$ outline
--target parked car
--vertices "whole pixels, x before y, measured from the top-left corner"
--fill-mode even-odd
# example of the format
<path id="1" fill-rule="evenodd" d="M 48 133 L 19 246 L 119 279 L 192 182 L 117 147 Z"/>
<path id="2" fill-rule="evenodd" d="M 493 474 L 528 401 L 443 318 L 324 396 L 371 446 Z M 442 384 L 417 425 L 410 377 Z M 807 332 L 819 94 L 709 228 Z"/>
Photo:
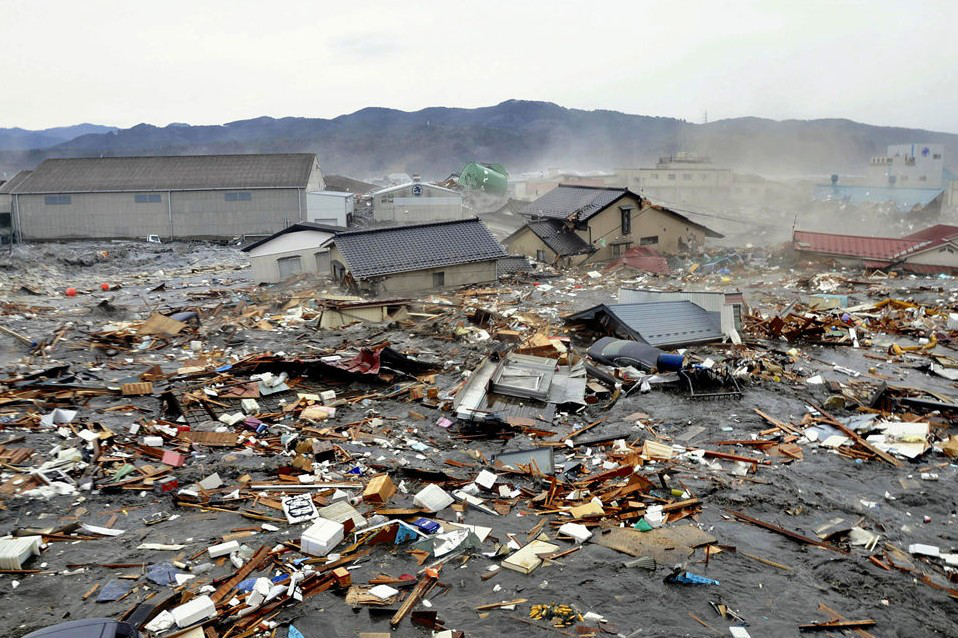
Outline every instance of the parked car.
<path id="1" fill-rule="evenodd" d="M 41 629 L 26 635 L 22 638 L 141 638 L 141 634 L 132 626 L 126 623 L 107 618 L 90 618 L 62 623 Z"/>

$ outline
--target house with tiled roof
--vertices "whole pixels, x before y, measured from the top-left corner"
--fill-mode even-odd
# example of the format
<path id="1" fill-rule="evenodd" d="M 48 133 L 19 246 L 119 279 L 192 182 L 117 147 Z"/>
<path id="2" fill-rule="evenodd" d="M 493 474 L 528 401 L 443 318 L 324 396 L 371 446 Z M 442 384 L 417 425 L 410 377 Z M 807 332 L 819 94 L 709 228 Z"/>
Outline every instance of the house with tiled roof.
<path id="1" fill-rule="evenodd" d="M 501 246 L 478 218 L 461 220 L 389 227 L 339 233 L 322 245 L 329 248 L 331 270 L 334 278 L 353 289 L 374 294 L 404 293 L 464 286 L 494 284 L 497 280 L 497 261 L 507 256 Z"/>
<path id="2" fill-rule="evenodd" d="M 626 188 L 568 185 L 561 185 L 521 209 L 521 214 L 531 221 L 504 240 L 509 254 L 522 255 L 560 266 L 604 262 L 621 257 L 633 246 L 647 246 L 663 253 L 678 253 L 701 248 L 707 238 L 722 238 L 721 234 L 669 208 L 656 204 Z"/>
<path id="3" fill-rule="evenodd" d="M 793 231 L 792 248 L 798 256 L 830 259 L 846 265 L 883 269 L 898 268 L 911 272 L 930 274 L 939 273 L 958 273 L 958 227 L 938 224 L 899 238 L 862 236 L 804 231 Z"/>

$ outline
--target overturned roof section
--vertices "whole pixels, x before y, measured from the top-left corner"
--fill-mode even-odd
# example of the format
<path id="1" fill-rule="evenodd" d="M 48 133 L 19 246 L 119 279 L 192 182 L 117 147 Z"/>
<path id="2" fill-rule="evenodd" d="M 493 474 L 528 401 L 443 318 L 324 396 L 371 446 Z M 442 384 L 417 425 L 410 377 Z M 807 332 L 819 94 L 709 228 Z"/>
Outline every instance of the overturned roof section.
<path id="1" fill-rule="evenodd" d="M 305 188 L 316 161 L 316 154 L 296 153 L 292 154 L 260 154 L 93 158 L 47 159 L 15 187 L 14 194 L 205 190 L 281 188 Z"/>
<path id="2" fill-rule="evenodd" d="M 286 234 L 307 231 L 321 231 L 334 234 L 344 230 L 340 227 L 325 225 L 312 222 L 298 222 L 291 225 L 266 237 L 249 244 L 240 249 L 243 252 L 248 252 L 276 238 Z"/>
<path id="3" fill-rule="evenodd" d="M 530 221 L 527 225 L 532 232 L 549 248 L 559 256 L 570 256 L 590 253 L 595 251 L 595 249 L 561 221 L 554 219 Z"/>
<path id="4" fill-rule="evenodd" d="M 867 259 L 890 260 L 896 255 L 926 242 L 918 239 L 884 238 L 800 231 L 793 231 L 793 245 L 796 251 L 843 257 L 851 257 Z"/>
<path id="5" fill-rule="evenodd" d="M 524 207 L 521 211 L 523 215 L 563 220 L 567 219 L 576 214 L 579 220 L 584 221 L 602 210 L 620 198 L 630 193 L 629 189 L 585 186 L 560 185 Z M 638 199 L 642 199 L 639 195 L 633 194 Z"/>
<path id="6" fill-rule="evenodd" d="M 499 244 L 479 219 L 468 219 L 340 233 L 329 241 L 339 249 L 354 277 L 358 279 L 468 263 L 496 260 L 507 256 Z"/>
<path id="7" fill-rule="evenodd" d="M 690 301 L 668 301 L 660 302 L 609 305 L 601 304 L 565 318 L 568 323 L 597 323 L 611 335 L 633 339 L 657 347 L 666 348 L 721 340 L 723 336 L 719 321 L 712 313 Z"/>

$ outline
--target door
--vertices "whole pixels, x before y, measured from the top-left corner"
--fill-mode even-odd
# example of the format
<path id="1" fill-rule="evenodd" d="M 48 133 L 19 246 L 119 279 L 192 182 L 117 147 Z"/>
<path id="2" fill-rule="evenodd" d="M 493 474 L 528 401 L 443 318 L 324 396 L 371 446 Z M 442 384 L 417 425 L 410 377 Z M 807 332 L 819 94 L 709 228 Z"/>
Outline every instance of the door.
<path id="1" fill-rule="evenodd" d="M 277 261 L 280 279 L 285 279 L 302 272 L 302 267 L 301 258 L 298 256 L 279 258 Z"/>
<path id="2" fill-rule="evenodd" d="M 319 275 L 326 276 L 330 275 L 330 255 L 328 250 L 326 251 L 322 251 L 315 253 L 316 267 L 316 271 Z"/>

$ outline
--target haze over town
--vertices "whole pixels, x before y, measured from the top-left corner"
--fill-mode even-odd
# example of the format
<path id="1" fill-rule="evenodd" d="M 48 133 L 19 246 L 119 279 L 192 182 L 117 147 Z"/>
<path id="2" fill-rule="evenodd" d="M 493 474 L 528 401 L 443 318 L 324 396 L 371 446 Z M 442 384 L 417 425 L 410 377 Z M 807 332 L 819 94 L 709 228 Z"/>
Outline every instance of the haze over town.
<path id="1" fill-rule="evenodd" d="M 0 0 L 0 635 L 12 638 L 459 638 L 489 636 L 833 636 L 958 637 L 958 511 L 958 73 L 958 2 L 841 0 L 422 2 Z"/>

